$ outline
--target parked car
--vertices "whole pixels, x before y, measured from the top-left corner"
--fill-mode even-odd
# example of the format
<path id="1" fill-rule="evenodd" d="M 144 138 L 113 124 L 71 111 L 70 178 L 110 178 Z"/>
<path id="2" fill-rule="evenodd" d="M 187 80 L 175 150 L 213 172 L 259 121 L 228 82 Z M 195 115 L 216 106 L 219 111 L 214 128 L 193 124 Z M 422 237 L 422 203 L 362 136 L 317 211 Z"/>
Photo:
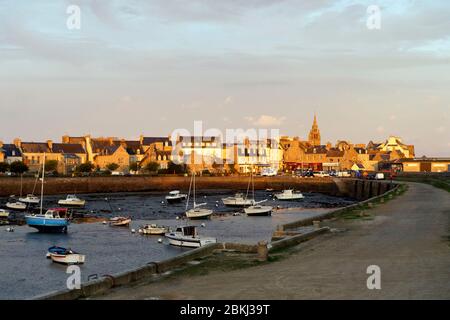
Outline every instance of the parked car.
<path id="1" fill-rule="evenodd" d="M 303 171 L 301 174 L 302 177 L 314 177 L 314 173 L 312 171 L 308 170 L 307 171 Z"/>
<path id="2" fill-rule="evenodd" d="M 375 180 L 384 180 L 385 178 L 385 177 L 384 173 L 379 172 L 381 173 L 376 173 L 375 178 Z"/>
<path id="3" fill-rule="evenodd" d="M 260 174 L 262 175 L 260 176 L 276 176 L 278 172 L 276 169 L 272 168 L 264 168 L 265 169 L 262 169 Z"/>
<path id="4" fill-rule="evenodd" d="M 330 177 L 330 176 L 327 172 L 323 171 L 318 171 L 320 172 L 314 172 L 314 176 L 319 177 Z"/>
<path id="5" fill-rule="evenodd" d="M 335 174 L 339 177 L 351 177 L 351 173 L 347 171 L 339 171 Z"/>

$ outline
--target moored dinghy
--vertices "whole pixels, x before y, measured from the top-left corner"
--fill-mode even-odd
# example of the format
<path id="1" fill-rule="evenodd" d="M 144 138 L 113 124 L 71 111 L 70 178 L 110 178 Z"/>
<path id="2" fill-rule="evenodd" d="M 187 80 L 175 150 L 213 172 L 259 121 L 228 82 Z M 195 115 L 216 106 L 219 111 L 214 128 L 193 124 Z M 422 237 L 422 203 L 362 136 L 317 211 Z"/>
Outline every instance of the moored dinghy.
<path id="1" fill-rule="evenodd" d="M 180 193 L 180 191 L 178 190 L 172 190 L 174 191 L 170 191 L 168 195 L 165 198 L 166 201 L 171 204 L 172 203 L 178 203 L 186 199 L 188 195 Z"/>
<path id="2" fill-rule="evenodd" d="M 169 241 L 170 244 L 176 246 L 195 248 L 204 246 L 208 244 L 215 243 L 217 242 L 217 238 L 198 236 L 197 230 L 196 226 L 184 226 L 182 227 L 178 227 L 175 232 L 166 233 L 165 236 Z"/>
<path id="3" fill-rule="evenodd" d="M 50 259 L 52 253 L 55 254 L 64 254 L 67 250 L 66 248 L 55 246 L 51 246 L 53 247 L 49 247 L 47 251 L 46 258 Z"/>
<path id="4" fill-rule="evenodd" d="M 54 249 L 55 252 L 50 252 L 50 257 L 53 262 L 57 263 L 70 265 L 77 264 L 81 264 L 85 263 L 86 258 L 84 254 L 80 254 L 70 249 L 60 250 L 65 248 L 57 248 L 59 249 Z"/>
<path id="5" fill-rule="evenodd" d="M 132 219 L 129 217 L 114 217 L 109 220 L 109 225 L 112 226 L 124 227 L 128 227 L 131 222 Z"/>
<path id="6" fill-rule="evenodd" d="M 162 235 L 169 232 L 169 228 L 165 226 L 159 226 L 155 224 L 146 224 L 148 225 L 141 226 L 138 232 L 146 235 Z"/>

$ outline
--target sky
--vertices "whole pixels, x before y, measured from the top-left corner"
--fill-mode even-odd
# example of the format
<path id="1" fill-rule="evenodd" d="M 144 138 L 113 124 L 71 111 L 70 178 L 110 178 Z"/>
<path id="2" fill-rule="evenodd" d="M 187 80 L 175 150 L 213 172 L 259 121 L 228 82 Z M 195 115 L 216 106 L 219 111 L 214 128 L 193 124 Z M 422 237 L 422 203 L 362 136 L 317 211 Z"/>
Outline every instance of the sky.
<path id="1" fill-rule="evenodd" d="M 9 142 L 18 136 L 24 141 L 60 140 L 62 135 L 112 136 L 133 139 L 142 134 L 149 136 L 167 136 L 175 129 L 193 130 L 194 121 L 201 120 L 205 129 L 278 128 L 281 134 L 306 138 L 316 113 L 323 143 L 345 140 L 355 143 L 384 140 L 390 135 L 400 136 L 405 143 L 415 145 L 417 156 L 450 156 L 450 1 L 363 0 L 311 1 L 289 0 L 121 0 L 18 1 L 0 0 L 0 141 Z M 67 7 L 76 4 L 80 9 L 80 29 L 69 29 Z M 380 29 L 367 28 L 370 4 L 380 8 Z"/>

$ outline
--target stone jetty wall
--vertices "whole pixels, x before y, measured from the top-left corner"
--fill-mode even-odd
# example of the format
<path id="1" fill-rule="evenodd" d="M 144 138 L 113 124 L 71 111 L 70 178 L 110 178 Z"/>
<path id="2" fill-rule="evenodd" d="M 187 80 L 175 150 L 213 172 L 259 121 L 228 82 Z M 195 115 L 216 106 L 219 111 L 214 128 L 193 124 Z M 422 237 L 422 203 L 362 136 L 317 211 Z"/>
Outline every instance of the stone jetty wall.
<path id="1" fill-rule="evenodd" d="M 111 176 L 109 177 L 90 177 L 68 178 L 51 177 L 46 179 L 45 186 L 45 195 L 77 193 L 79 194 L 90 193 L 131 192 L 158 191 L 167 191 L 175 189 L 188 190 L 191 177 L 177 176 L 141 176 L 121 177 Z M 304 178 L 288 176 L 279 176 L 275 177 L 254 177 L 255 189 L 270 189 L 279 190 L 291 188 L 305 192 L 317 192 L 331 195 L 352 197 L 358 200 L 363 200 L 383 193 L 392 188 L 392 184 L 387 181 L 359 180 L 355 179 L 309 178 Z M 229 176 L 225 177 L 197 177 L 197 189 L 245 190 L 248 185 L 248 177 L 242 176 Z M 0 177 L 0 197 L 6 197 L 12 195 L 18 195 L 20 191 L 20 178 Z M 23 194 L 32 193 L 35 185 L 35 178 L 23 178 Z M 35 194 L 39 194 L 40 188 L 39 183 L 35 189 Z"/>

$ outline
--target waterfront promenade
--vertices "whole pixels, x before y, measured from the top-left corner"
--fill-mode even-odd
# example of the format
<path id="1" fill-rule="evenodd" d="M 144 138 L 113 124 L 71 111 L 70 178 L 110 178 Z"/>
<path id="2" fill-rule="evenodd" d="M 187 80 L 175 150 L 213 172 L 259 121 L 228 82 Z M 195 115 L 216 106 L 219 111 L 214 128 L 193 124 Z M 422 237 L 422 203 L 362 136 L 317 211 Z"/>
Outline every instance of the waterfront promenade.
<path id="1" fill-rule="evenodd" d="M 152 298 L 167 299 L 450 299 L 450 193 L 424 184 L 409 183 L 409 189 L 404 195 L 370 210 L 373 220 L 340 220 L 329 223 L 330 227 L 340 230 L 299 245 L 299 250 L 283 260 L 249 268 L 227 272 L 213 271 L 204 276 L 181 276 L 144 285 L 118 288 L 100 299 L 148 299 Z M 368 290 L 366 286 L 367 275 L 366 268 L 370 265 L 378 265 L 381 269 L 381 290 Z"/>

